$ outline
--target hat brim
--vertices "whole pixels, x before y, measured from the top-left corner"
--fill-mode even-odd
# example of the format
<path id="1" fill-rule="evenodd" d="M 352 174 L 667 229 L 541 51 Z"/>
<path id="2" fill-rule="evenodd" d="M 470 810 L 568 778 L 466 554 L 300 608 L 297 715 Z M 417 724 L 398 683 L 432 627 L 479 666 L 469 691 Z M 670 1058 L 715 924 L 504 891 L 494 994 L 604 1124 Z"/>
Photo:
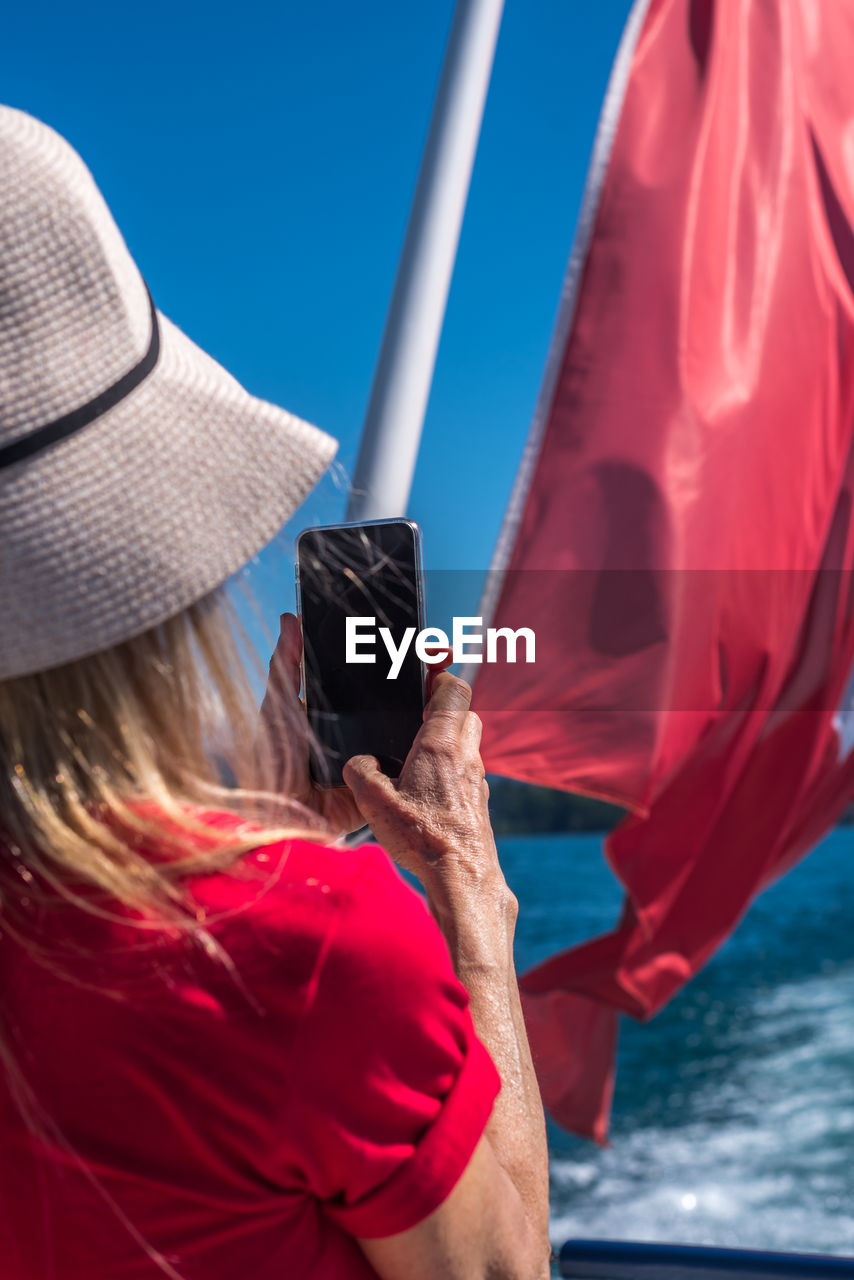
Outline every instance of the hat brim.
<path id="1" fill-rule="evenodd" d="M 280 408 L 251 396 L 219 365 L 160 313 L 161 353 L 153 372 L 125 399 L 76 434 L 4 472 L 0 505 L 0 551 L 3 591 L 0 601 L 0 680 L 46 669 L 115 645 L 167 619 L 210 592 L 258 553 L 295 511 L 333 459 L 338 444 L 330 436 Z"/>

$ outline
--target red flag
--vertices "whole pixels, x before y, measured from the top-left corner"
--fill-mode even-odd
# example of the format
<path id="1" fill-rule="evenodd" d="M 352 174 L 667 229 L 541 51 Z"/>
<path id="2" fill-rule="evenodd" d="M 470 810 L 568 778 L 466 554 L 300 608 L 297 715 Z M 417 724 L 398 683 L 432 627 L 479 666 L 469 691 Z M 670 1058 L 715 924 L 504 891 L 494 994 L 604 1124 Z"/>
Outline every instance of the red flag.
<path id="1" fill-rule="evenodd" d="M 618 1012 L 647 1019 L 710 957 L 760 890 L 806 852 L 854 794 L 854 764 L 840 741 L 838 716 L 854 655 L 852 498 L 854 486 L 854 9 L 835 0 L 641 0 L 631 14 L 604 108 L 579 230 L 541 398 L 482 609 L 490 625 L 535 629 L 536 664 L 483 665 L 474 684 L 488 770 L 613 799 L 633 811 L 606 843 L 608 861 L 627 891 L 623 917 L 614 932 L 547 961 L 521 978 L 526 1014 L 547 1108 L 568 1129 L 605 1139 Z"/>

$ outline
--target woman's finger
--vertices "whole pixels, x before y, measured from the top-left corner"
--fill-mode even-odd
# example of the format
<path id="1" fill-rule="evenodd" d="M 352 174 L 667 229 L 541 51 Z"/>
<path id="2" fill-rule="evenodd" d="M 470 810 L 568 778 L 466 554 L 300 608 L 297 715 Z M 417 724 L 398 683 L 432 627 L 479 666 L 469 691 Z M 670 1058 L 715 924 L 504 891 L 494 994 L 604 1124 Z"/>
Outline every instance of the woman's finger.
<path id="1" fill-rule="evenodd" d="M 434 685 L 437 676 L 451 665 L 453 658 L 452 650 L 434 646 L 426 646 L 426 652 L 432 656 L 441 655 L 440 660 L 427 665 L 426 690 L 428 699 L 432 694 Z"/>
<path id="2" fill-rule="evenodd" d="M 445 737 L 450 730 L 456 737 L 463 729 L 473 692 L 467 682 L 445 671 L 438 674 L 434 682 L 433 691 L 424 711 L 424 723 L 419 733 L 422 740 L 431 738 L 435 733 Z"/>
<path id="3" fill-rule="evenodd" d="M 441 670 L 452 661 L 453 652 L 452 648 L 435 645 L 424 645 L 424 652 L 429 655 L 432 660 L 430 664 L 435 670 L 437 666 Z M 435 660 L 441 654 L 441 663 Z"/>
<path id="4" fill-rule="evenodd" d="M 302 636 L 299 621 L 293 613 L 286 613 L 281 616 L 280 635 L 270 664 L 270 677 L 274 690 L 281 691 L 282 687 L 290 686 L 294 693 L 299 694 L 301 679 Z"/>
<path id="5" fill-rule="evenodd" d="M 366 755 L 353 757 L 344 764 L 342 772 L 345 784 L 353 796 L 359 811 L 369 822 L 391 804 L 396 805 L 397 793 L 393 783 L 380 769 L 378 760 L 374 757 Z"/>
<path id="6" fill-rule="evenodd" d="M 479 716 L 475 712 L 469 711 L 466 718 L 464 728 L 464 737 L 467 745 L 473 752 L 479 752 L 482 735 L 482 723 Z"/>

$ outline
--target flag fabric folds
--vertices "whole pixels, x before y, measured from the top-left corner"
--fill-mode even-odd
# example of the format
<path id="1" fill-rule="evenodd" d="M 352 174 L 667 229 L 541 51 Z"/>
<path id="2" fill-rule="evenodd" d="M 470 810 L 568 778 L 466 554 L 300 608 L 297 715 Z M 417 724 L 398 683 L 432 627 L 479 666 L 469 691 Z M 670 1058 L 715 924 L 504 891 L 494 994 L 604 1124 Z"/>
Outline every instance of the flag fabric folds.
<path id="1" fill-rule="evenodd" d="M 484 722 L 483 755 L 492 772 L 613 799 L 631 812 L 607 841 L 606 857 L 626 891 L 623 915 L 612 932 L 547 960 L 521 977 L 526 1016 L 546 1106 L 559 1123 L 579 1133 L 606 1139 L 619 1013 L 648 1019 L 689 979 L 730 933 L 755 895 L 811 847 L 854 794 L 844 708 L 854 637 L 854 8 L 833 0 L 639 0 L 632 12 L 607 96 L 543 390 L 482 606 L 487 624 L 536 630 L 535 666 L 484 665 L 476 672 L 474 705 Z"/>

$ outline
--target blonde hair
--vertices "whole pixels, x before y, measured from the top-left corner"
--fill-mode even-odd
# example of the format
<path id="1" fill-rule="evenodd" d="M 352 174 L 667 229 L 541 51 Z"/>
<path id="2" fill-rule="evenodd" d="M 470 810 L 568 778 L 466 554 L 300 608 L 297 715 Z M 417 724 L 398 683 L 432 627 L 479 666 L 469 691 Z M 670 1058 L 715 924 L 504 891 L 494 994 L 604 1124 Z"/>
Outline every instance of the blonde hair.
<path id="1" fill-rule="evenodd" d="M 250 849 L 301 833 L 330 834 L 314 814 L 288 796 L 296 744 L 287 740 L 301 730 L 296 692 L 284 687 L 278 700 L 266 699 L 261 718 L 250 676 L 252 667 L 264 671 L 226 587 L 221 587 L 177 616 L 110 649 L 46 671 L 0 682 L 0 858 L 14 874 L 3 878 L 0 895 L 7 900 L 12 885 L 27 895 L 46 889 L 87 910 L 111 914 L 144 928 L 174 927 L 211 941 L 182 884 L 188 875 L 228 867 Z M 225 809 L 243 820 L 230 831 L 217 830 L 200 820 L 200 809 Z M 159 852 L 156 860 L 146 855 L 154 843 Z"/>

